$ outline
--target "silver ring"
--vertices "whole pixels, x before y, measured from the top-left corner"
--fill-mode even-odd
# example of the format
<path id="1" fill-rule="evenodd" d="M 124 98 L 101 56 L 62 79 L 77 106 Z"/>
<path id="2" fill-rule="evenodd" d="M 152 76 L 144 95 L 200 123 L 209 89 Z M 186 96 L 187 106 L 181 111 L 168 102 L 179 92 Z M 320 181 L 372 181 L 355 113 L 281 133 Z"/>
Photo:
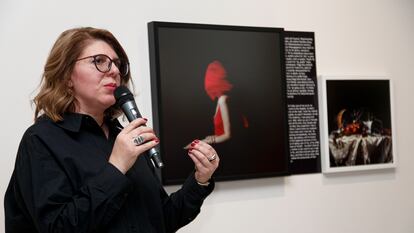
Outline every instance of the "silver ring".
<path id="1" fill-rule="evenodd" d="M 145 140 L 143 136 L 139 135 L 139 136 L 133 138 L 133 141 L 137 147 L 138 146 L 141 145 Z"/>
<path id="2" fill-rule="evenodd" d="M 208 159 L 210 162 L 215 160 L 217 157 L 217 156 L 218 155 L 214 154 Z"/>

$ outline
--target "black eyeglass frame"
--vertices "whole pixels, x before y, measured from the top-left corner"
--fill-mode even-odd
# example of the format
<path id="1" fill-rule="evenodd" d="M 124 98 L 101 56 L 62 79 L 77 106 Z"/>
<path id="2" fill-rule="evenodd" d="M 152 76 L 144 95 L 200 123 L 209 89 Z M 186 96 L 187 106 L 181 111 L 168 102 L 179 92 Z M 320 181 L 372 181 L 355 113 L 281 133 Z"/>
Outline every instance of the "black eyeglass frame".
<path id="1" fill-rule="evenodd" d="M 93 58 L 93 62 L 96 68 L 99 72 L 106 73 L 110 71 L 112 66 L 112 63 L 116 64 L 115 65 L 118 69 L 121 77 L 126 77 L 129 73 L 129 62 L 124 62 L 126 61 L 116 58 L 118 59 L 111 59 L 108 55 L 102 54 L 95 54 L 97 55 L 93 55 L 81 58 L 75 60 L 75 62 L 83 60 L 90 58 Z M 97 57 L 100 57 L 98 56 L 103 56 L 107 58 L 110 62 L 108 64 L 107 70 L 104 71 L 99 68 L 97 62 Z M 126 71 L 122 72 L 121 69 L 122 63 L 124 63 Z"/>

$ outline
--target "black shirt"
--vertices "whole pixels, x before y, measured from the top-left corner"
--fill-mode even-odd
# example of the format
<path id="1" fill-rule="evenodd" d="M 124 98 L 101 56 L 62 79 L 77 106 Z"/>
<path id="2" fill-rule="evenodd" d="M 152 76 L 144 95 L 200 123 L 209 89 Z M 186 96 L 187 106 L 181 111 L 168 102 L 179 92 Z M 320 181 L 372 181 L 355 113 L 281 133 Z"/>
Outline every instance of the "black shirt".
<path id="1" fill-rule="evenodd" d="M 105 136 L 103 131 L 92 117 L 80 114 L 71 113 L 64 115 L 64 120 L 56 123 L 46 117 L 41 118 L 25 132 L 19 147 L 14 171 L 5 196 L 5 225 L 7 233 L 22 232 L 128 232 L 158 233 L 173 232 L 192 221 L 198 214 L 203 201 L 211 192 L 214 187 L 214 182 L 206 187 L 198 185 L 192 173 L 180 189 L 169 196 L 163 188 L 154 172 L 154 168 L 147 156 L 139 156 L 135 164 L 125 175 L 108 162 L 116 136 L 120 131 L 119 121 L 105 121 L 109 129 L 109 138 Z"/>

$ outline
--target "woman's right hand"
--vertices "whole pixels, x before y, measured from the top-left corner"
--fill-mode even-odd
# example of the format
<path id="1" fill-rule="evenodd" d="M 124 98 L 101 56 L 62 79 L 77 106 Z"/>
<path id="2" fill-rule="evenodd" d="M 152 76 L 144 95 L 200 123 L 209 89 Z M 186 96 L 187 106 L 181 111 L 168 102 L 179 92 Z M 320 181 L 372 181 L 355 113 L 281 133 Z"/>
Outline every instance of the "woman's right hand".
<path id="1" fill-rule="evenodd" d="M 109 162 L 113 165 L 124 174 L 132 167 L 138 157 L 146 151 L 154 147 L 160 142 L 154 133 L 153 129 L 146 126 L 145 127 L 146 119 L 138 118 L 126 126 L 118 135 L 115 141 L 113 149 L 109 159 Z M 138 145 L 134 142 L 134 138 L 138 136 L 143 137 L 144 141 L 142 144 Z"/>

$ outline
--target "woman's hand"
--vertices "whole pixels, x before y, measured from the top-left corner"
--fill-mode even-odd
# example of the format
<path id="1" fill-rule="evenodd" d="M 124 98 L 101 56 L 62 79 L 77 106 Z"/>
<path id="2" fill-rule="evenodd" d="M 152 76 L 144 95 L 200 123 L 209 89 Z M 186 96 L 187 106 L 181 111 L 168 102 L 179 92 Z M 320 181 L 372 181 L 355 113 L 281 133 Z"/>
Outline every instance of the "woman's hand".
<path id="1" fill-rule="evenodd" d="M 187 150 L 191 148 L 191 143 L 187 144 L 187 145 L 182 148 L 186 150 Z"/>
<path id="2" fill-rule="evenodd" d="M 138 157 L 144 152 L 156 146 L 159 142 L 158 138 L 155 135 L 153 129 L 145 126 L 146 120 L 142 118 L 138 118 L 126 126 L 118 135 L 116 139 L 110 156 L 109 161 L 112 164 L 117 168 L 124 174 L 132 167 Z M 144 140 L 137 146 L 137 140 L 133 139 L 137 137 Z"/>
<path id="3" fill-rule="evenodd" d="M 212 146 L 204 142 L 199 140 L 194 140 L 190 145 L 188 153 L 189 156 L 193 161 L 195 165 L 195 179 L 200 183 L 204 183 L 208 182 L 213 174 L 217 168 L 219 164 L 219 158 L 217 153 Z"/>
<path id="4" fill-rule="evenodd" d="M 205 136 L 207 137 L 201 140 L 201 141 L 206 142 L 204 143 L 210 144 L 210 145 L 215 143 L 216 137 L 215 135 L 208 135 L 210 136 Z M 193 142 L 188 144 L 183 148 L 186 149 L 190 149 L 191 147 L 191 145 L 194 141 Z"/>

